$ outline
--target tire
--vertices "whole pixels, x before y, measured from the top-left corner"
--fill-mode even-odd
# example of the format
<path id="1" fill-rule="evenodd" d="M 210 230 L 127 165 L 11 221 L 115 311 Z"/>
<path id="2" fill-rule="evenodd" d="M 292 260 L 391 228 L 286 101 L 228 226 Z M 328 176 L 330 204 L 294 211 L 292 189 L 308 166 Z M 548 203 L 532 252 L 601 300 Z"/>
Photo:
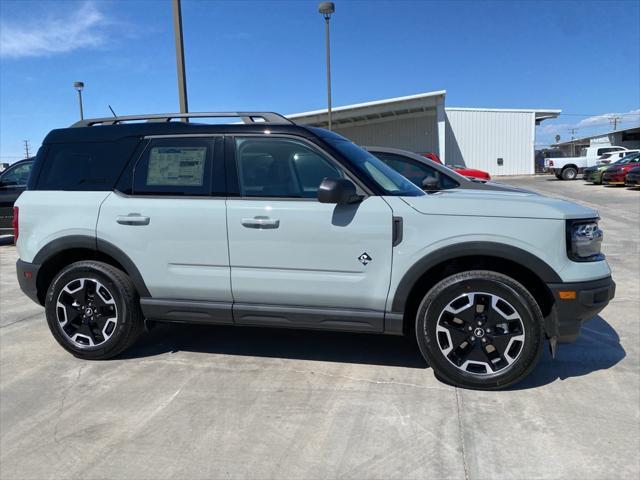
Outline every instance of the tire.
<path id="1" fill-rule="evenodd" d="M 578 172 L 576 168 L 572 167 L 565 167 L 562 171 L 561 175 L 563 180 L 575 180 L 577 177 Z"/>
<path id="2" fill-rule="evenodd" d="M 78 358 L 90 360 L 100 360 L 112 358 L 131 346 L 139 337 L 143 330 L 144 322 L 137 292 L 130 278 L 122 271 L 108 264 L 96 261 L 80 261 L 70 265 L 57 274 L 49 287 L 45 302 L 45 311 L 48 325 L 54 337 L 61 346 Z"/>
<path id="3" fill-rule="evenodd" d="M 505 275 L 491 271 L 477 270 L 455 274 L 439 282 L 425 295 L 418 309 L 416 320 L 416 338 L 421 352 L 425 359 L 434 370 L 436 377 L 448 384 L 471 389 L 490 390 L 505 388 L 522 380 L 534 369 L 541 355 L 544 343 L 543 320 L 542 314 L 534 298 L 520 283 Z"/>

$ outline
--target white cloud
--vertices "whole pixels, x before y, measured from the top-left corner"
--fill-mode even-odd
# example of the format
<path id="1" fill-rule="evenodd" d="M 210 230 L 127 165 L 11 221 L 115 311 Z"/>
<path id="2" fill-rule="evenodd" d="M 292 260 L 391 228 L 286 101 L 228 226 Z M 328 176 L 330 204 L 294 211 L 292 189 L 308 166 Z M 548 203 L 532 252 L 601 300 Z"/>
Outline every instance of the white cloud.
<path id="1" fill-rule="evenodd" d="M 108 18 L 91 2 L 86 2 L 79 8 L 65 16 L 50 17 L 39 21 L 27 22 L 15 19 L 11 22 L 3 21 L 0 25 L 0 58 L 15 58 L 45 56 L 90 47 L 97 47 L 105 43 L 107 38 L 104 28 L 109 22 Z"/>
<path id="2" fill-rule="evenodd" d="M 582 120 L 577 124 L 577 128 L 585 127 L 589 127 L 601 125 L 605 125 L 610 124 L 610 119 L 614 117 L 622 117 L 621 120 L 625 122 L 627 121 L 634 122 L 632 121 L 638 122 L 640 119 L 640 109 L 636 109 L 625 113 L 607 113 L 600 115 L 593 116 L 586 118 Z"/>

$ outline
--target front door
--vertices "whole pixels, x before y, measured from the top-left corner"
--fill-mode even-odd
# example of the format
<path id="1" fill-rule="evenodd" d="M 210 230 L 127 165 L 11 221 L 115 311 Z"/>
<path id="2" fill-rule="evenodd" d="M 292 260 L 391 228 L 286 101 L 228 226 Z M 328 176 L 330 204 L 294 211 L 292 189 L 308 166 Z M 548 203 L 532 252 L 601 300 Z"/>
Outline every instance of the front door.
<path id="1" fill-rule="evenodd" d="M 227 221 L 235 322 L 241 324 L 270 324 L 325 328 L 381 331 L 386 298 L 390 280 L 392 253 L 392 210 L 380 196 L 367 196 L 362 202 L 348 205 L 321 204 L 316 199 L 318 186 L 325 177 L 347 177 L 345 173 L 333 159 L 315 146 L 301 139 L 268 135 L 263 137 L 235 137 L 234 142 L 239 197 L 227 200 Z"/>

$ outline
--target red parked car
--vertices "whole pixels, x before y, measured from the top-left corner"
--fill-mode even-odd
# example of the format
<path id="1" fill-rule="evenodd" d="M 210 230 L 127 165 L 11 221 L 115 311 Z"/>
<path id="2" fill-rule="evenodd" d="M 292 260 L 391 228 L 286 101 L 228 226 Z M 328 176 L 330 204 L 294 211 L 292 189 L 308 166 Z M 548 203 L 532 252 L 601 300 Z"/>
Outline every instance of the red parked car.
<path id="1" fill-rule="evenodd" d="M 476 169 L 470 169 L 463 166 L 453 165 L 445 165 L 451 168 L 458 173 L 464 176 L 477 179 L 484 180 L 490 180 L 491 178 L 488 172 Z M 442 162 L 439 158 L 437 154 L 429 152 L 421 154 L 425 157 L 437 163 L 442 164 Z"/>
<path id="2" fill-rule="evenodd" d="M 602 184 L 607 185 L 624 185 L 625 183 L 627 174 L 632 168 L 640 166 L 640 162 L 636 161 L 623 164 L 619 164 L 613 165 L 605 170 L 602 176 Z"/>

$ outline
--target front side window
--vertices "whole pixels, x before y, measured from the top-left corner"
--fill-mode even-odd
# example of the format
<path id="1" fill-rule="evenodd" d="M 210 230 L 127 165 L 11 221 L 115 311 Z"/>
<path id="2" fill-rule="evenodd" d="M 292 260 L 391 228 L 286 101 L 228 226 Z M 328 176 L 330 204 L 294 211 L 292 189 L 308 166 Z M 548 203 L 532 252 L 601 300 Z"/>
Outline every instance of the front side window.
<path id="1" fill-rule="evenodd" d="M 26 185 L 34 162 L 27 162 L 10 168 L 0 176 L 0 183 L 4 186 L 22 186 Z"/>
<path id="2" fill-rule="evenodd" d="M 320 184 L 325 177 L 343 177 L 341 170 L 322 154 L 305 143 L 297 140 L 274 137 L 267 138 L 236 138 L 236 155 L 241 196 L 249 197 L 315 198 Z"/>
<path id="3" fill-rule="evenodd" d="M 212 151 L 212 143 L 209 139 L 189 138 L 182 139 L 165 139 L 151 140 L 145 151 L 135 167 L 133 185 L 133 193 L 143 195 L 155 194 L 160 195 L 210 195 Z"/>

